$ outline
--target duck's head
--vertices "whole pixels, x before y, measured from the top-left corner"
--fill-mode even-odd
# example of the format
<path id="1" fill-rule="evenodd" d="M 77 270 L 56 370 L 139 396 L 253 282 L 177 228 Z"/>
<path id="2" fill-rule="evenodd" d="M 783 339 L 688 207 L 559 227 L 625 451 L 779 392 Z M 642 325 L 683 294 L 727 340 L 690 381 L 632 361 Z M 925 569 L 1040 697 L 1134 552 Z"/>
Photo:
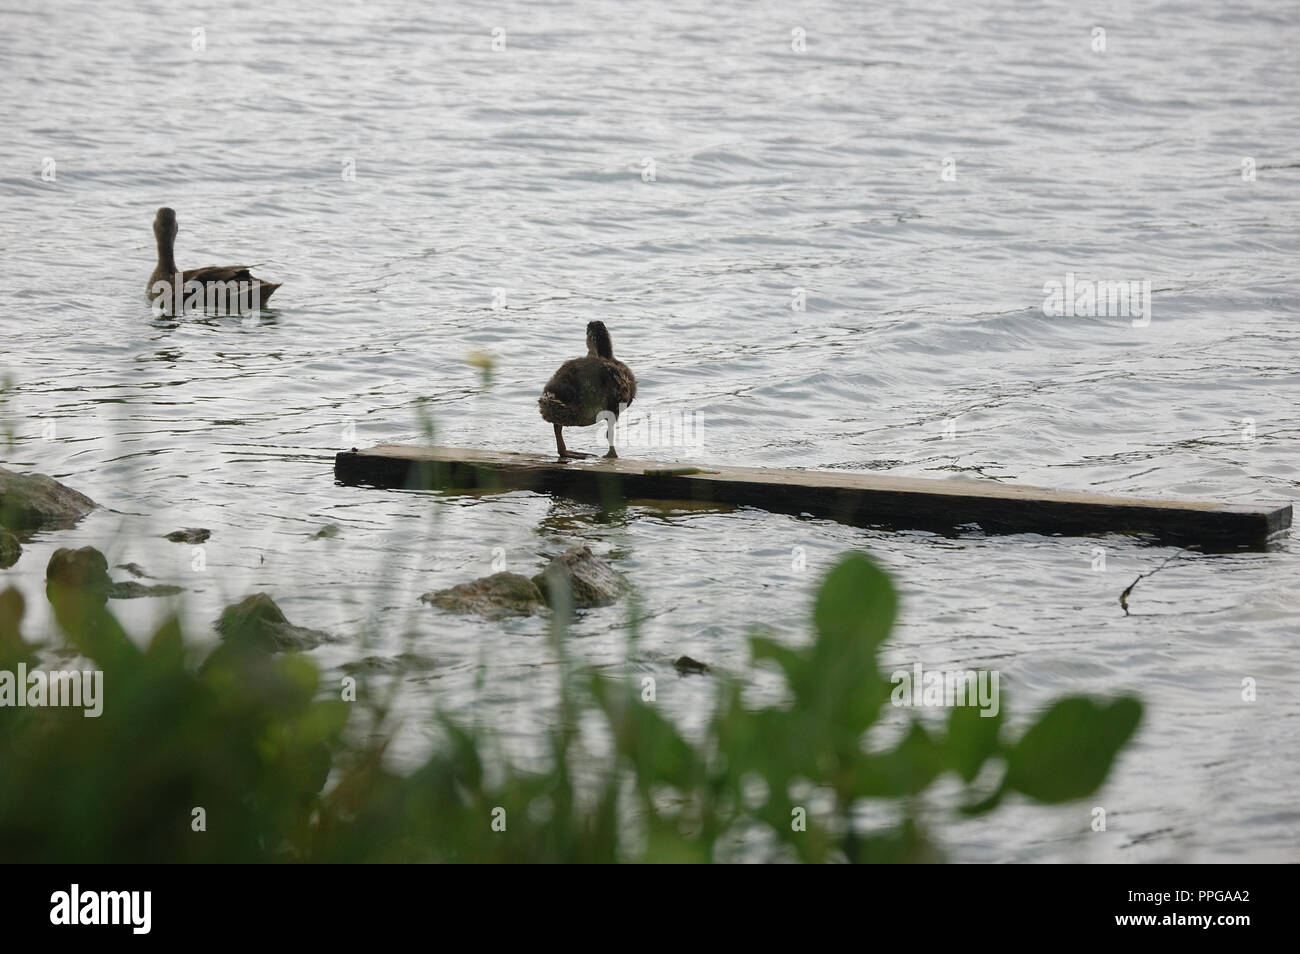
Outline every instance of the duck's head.
<path id="1" fill-rule="evenodd" d="M 592 321 L 588 323 L 586 336 L 589 355 L 613 359 L 612 341 L 605 325 L 600 321 Z"/>
<path id="2" fill-rule="evenodd" d="M 156 237 L 160 240 L 169 242 L 174 241 L 178 228 L 175 212 L 171 208 L 161 207 L 157 211 L 153 227 Z"/>

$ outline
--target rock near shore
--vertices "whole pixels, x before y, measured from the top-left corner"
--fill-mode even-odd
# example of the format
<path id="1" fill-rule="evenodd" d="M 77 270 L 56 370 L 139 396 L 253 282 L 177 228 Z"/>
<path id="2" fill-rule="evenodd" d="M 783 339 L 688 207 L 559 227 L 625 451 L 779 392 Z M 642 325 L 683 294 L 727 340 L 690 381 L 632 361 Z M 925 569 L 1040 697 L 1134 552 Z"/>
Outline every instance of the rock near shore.
<path id="1" fill-rule="evenodd" d="M 38 474 L 20 474 L 0 466 L 0 527 L 19 533 L 51 529 L 68 529 L 97 506 L 93 500 L 47 476 Z"/>
<path id="2" fill-rule="evenodd" d="M 591 608 L 609 605 L 617 600 L 621 587 L 621 582 L 610 564 L 593 555 L 589 547 L 582 545 L 575 545 L 553 559 L 533 581 L 541 590 L 549 602 L 552 598 L 552 586 L 567 586 L 573 609 Z"/>
<path id="3" fill-rule="evenodd" d="M 165 535 L 165 539 L 175 543 L 200 544 L 208 540 L 211 536 L 211 531 L 205 528 L 187 528 L 173 531 Z"/>
<path id="4" fill-rule="evenodd" d="M 109 589 L 108 593 L 109 599 L 129 599 L 175 595 L 184 592 L 181 587 L 165 584 L 150 585 L 142 584 L 136 581 L 124 581 L 122 582 L 114 582 Z"/>
<path id="5" fill-rule="evenodd" d="M 103 554 L 93 547 L 88 546 L 75 549 L 62 548 L 55 551 L 48 562 L 46 573 L 47 592 L 52 600 L 63 594 L 94 598 L 102 603 L 107 599 L 114 582 L 109 577 L 107 560 Z"/>
<path id="6" fill-rule="evenodd" d="M 492 620 L 545 612 L 547 605 L 542 592 L 533 580 L 516 573 L 502 572 L 470 582 L 461 584 L 443 590 L 424 594 L 420 600 L 453 612 L 480 615 Z"/>
<path id="7" fill-rule="evenodd" d="M 551 560 L 542 571 L 531 579 L 516 573 L 502 572 L 438 591 L 424 594 L 420 600 L 453 612 L 479 615 L 491 620 L 539 614 L 550 608 L 553 592 L 567 588 L 572 609 L 583 609 L 609 605 L 616 601 L 621 589 L 621 581 L 610 564 L 594 556 L 586 545 L 576 545 Z"/>
<path id="8" fill-rule="evenodd" d="M 146 585 L 133 581 L 115 582 L 110 578 L 106 557 L 96 548 L 88 546 L 76 549 L 61 548 L 53 553 L 46 569 L 47 594 L 53 599 L 61 595 L 76 595 L 98 599 L 101 603 L 107 599 L 127 599 L 173 595 L 183 592 L 182 588 L 170 585 Z"/>
<path id="9" fill-rule="evenodd" d="M 18 539 L 7 530 L 0 528 L 0 569 L 5 569 L 15 564 L 21 555 L 22 549 Z"/>
<path id="10" fill-rule="evenodd" d="M 331 638 L 326 632 L 292 625 L 270 596 L 264 593 L 256 593 L 225 609 L 215 625 L 218 632 L 228 641 L 256 647 L 270 653 L 313 649 Z"/>

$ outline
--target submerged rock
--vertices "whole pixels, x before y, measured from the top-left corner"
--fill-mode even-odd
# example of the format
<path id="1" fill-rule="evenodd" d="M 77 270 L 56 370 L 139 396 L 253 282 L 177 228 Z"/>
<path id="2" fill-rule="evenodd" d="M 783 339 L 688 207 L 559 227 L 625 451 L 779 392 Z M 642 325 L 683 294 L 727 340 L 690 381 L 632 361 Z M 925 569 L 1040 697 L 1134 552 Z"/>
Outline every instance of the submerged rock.
<path id="1" fill-rule="evenodd" d="M 456 613 L 478 614 L 491 619 L 530 615 L 544 611 L 547 605 L 542 593 L 535 581 L 512 572 L 501 572 L 442 590 L 424 594 L 420 600 Z"/>
<path id="2" fill-rule="evenodd" d="M 184 591 L 181 587 L 163 584 L 150 586 L 133 581 L 115 582 L 109 577 L 107 560 L 102 553 L 92 546 L 76 549 L 59 549 L 52 555 L 47 567 L 47 593 L 52 600 L 61 595 L 91 596 L 102 602 L 107 599 L 127 599 L 173 595 Z M 139 569 L 132 564 L 126 564 L 127 568 Z"/>
<path id="3" fill-rule="evenodd" d="M 589 547 L 585 545 L 575 545 L 553 559 L 533 581 L 550 602 L 552 585 L 568 585 L 573 608 L 589 608 L 609 605 L 616 601 L 621 587 L 621 582 L 610 564 L 593 555 Z"/>
<path id="4" fill-rule="evenodd" d="M 211 531 L 204 528 L 187 528 L 180 530 L 174 531 L 165 535 L 165 539 L 175 543 L 198 544 L 203 543 L 211 537 Z"/>
<path id="5" fill-rule="evenodd" d="M 594 556 L 586 545 L 576 545 L 551 561 L 540 573 L 530 579 L 517 573 L 502 572 L 421 596 L 422 601 L 457 613 L 474 614 L 493 619 L 539 614 L 551 607 L 552 586 L 568 588 L 572 608 L 579 609 L 609 605 L 616 600 L 622 583 L 610 564 Z"/>
<path id="6" fill-rule="evenodd" d="M 266 593 L 257 593 L 225 609 L 215 625 L 218 632 L 229 641 L 257 647 L 271 653 L 283 651 L 300 651 L 314 648 L 330 638 L 328 633 L 290 624 L 281 610 Z"/>
<path id="7" fill-rule="evenodd" d="M 129 599 L 147 597 L 158 597 L 178 594 L 183 592 L 183 588 L 168 584 L 146 585 L 135 581 L 113 582 L 108 591 L 108 598 L 113 599 Z"/>
<path id="8" fill-rule="evenodd" d="M 22 474 L 0 467 L 0 526 L 19 532 L 49 529 L 68 529 L 97 506 L 93 500 L 47 476 L 38 474 Z"/>
<path id="9" fill-rule="evenodd" d="M 683 654 L 674 661 L 674 666 L 680 675 L 709 673 L 712 667 L 704 663 Z"/>
<path id="10" fill-rule="evenodd" d="M 150 576 L 138 564 L 134 563 L 115 564 L 115 568 L 124 569 L 132 575 L 138 578 Z"/>
<path id="11" fill-rule="evenodd" d="M 22 549 L 18 539 L 7 530 L 0 528 L 0 569 L 5 569 L 15 564 L 21 555 Z"/>
<path id="12" fill-rule="evenodd" d="M 335 537 L 339 535 L 340 529 L 338 525 L 331 523 L 325 525 L 319 530 L 311 535 L 310 539 L 327 539 Z"/>
<path id="13" fill-rule="evenodd" d="M 46 572 L 47 594 L 52 601 L 64 594 L 91 597 L 101 602 L 105 601 L 113 584 L 108 572 L 107 560 L 102 553 L 93 547 L 86 546 L 76 549 L 60 548 L 53 553 L 48 563 Z"/>
<path id="14" fill-rule="evenodd" d="M 380 674 L 401 673 L 413 669 L 431 670 L 435 668 L 435 659 L 415 653 L 405 652 L 393 657 L 373 655 L 357 660 L 344 663 L 339 668 L 344 672 L 350 674 Z"/>

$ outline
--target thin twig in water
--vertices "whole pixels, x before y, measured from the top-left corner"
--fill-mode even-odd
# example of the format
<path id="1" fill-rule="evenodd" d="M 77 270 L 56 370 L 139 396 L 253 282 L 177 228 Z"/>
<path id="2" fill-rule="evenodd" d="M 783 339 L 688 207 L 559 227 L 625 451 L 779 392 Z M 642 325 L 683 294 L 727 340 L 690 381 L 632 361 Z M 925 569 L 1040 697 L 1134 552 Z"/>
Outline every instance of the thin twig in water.
<path id="1" fill-rule="evenodd" d="M 1162 564 L 1151 571 L 1141 574 L 1120 594 L 1119 602 L 1126 616 L 1130 615 L 1128 605 L 1127 598 L 1139 581 L 1144 578 L 1153 575 L 1166 567 L 1171 562 L 1187 555 L 1185 551 L 1174 554 L 1165 560 Z"/>

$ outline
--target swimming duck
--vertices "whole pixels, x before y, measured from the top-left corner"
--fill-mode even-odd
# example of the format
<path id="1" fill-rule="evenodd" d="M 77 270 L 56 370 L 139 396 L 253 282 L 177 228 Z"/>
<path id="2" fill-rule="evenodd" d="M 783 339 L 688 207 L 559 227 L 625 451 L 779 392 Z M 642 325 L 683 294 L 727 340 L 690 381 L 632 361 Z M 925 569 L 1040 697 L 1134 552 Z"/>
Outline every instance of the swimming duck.
<path id="1" fill-rule="evenodd" d="M 562 434 L 562 427 L 588 426 L 597 422 L 607 412 L 613 415 L 613 420 L 606 417 L 609 447 L 606 457 L 618 457 L 614 446 L 613 421 L 636 397 L 637 386 L 634 374 L 626 365 L 614 358 L 611 338 L 604 322 L 592 321 L 587 326 L 586 336 L 588 351 L 587 356 L 565 361 L 546 385 L 538 403 L 542 418 L 553 424 L 558 453 L 561 458 L 585 458 L 593 455 L 567 450 Z"/>
<path id="2" fill-rule="evenodd" d="M 170 208 L 158 208 L 153 226 L 158 250 L 158 263 L 149 280 L 148 293 L 151 302 L 163 297 L 165 310 L 181 311 L 182 307 L 166 308 L 169 304 L 180 305 L 201 294 L 204 306 L 215 303 L 225 306 L 230 310 L 254 310 L 267 301 L 281 285 L 260 280 L 250 273 L 251 266 L 207 266 L 178 273 L 173 256 L 174 244 L 178 229 L 175 212 Z M 174 293 L 172 282 L 179 273 L 181 288 Z"/>

